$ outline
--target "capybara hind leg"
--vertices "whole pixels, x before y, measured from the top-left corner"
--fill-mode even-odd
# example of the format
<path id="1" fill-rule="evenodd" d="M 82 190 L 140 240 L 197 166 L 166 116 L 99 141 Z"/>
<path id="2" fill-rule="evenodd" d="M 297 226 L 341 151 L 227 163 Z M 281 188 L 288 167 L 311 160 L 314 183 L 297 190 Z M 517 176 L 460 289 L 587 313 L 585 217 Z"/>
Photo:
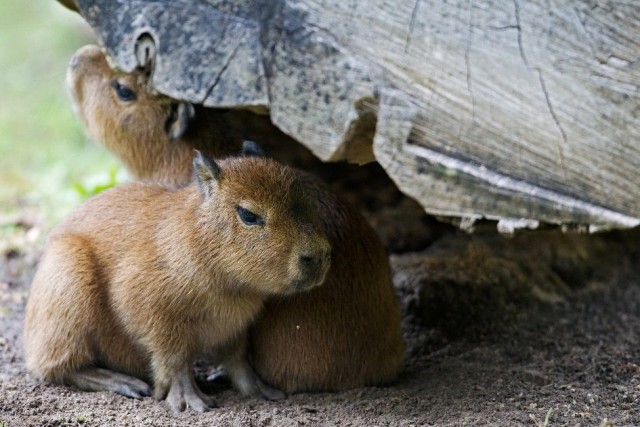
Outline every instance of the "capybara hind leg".
<path id="1" fill-rule="evenodd" d="M 206 380 L 211 383 L 219 381 L 230 380 L 236 389 L 246 396 L 259 394 L 267 400 L 280 400 L 285 398 L 286 396 L 283 392 L 270 386 L 263 382 L 251 367 L 246 362 L 237 364 L 232 366 L 227 361 L 227 367 L 219 367 L 207 376 Z M 233 372 L 230 375 L 229 371 Z"/>
<path id="2" fill-rule="evenodd" d="M 151 395 L 151 387 L 145 382 L 134 377 L 105 369 L 95 368 L 87 368 L 68 374 L 64 380 L 66 384 L 73 385 L 83 390 L 96 391 L 112 391 L 125 396 L 133 398 L 140 399 Z"/>
<path id="3" fill-rule="evenodd" d="M 50 237 L 48 246 L 33 280 L 27 305 L 23 340 L 27 365 L 36 376 L 56 382 L 66 377 L 68 373 L 74 372 L 80 367 L 90 365 L 95 362 L 94 343 L 99 342 L 99 323 L 106 322 L 100 308 L 104 306 L 98 299 L 93 257 L 90 244 L 84 239 L 73 235 Z"/>
<path id="4" fill-rule="evenodd" d="M 260 395 L 264 398 L 270 400 L 279 400 L 283 399 L 287 396 L 281 391 L 265 384 L 248 362 L 246 356 L 246 336 L 243 336 L 231 343 L 221 350 L 219 356 L 225 370 L 234 386 L 239 392 L 245 396 L 251 396 Z"/>

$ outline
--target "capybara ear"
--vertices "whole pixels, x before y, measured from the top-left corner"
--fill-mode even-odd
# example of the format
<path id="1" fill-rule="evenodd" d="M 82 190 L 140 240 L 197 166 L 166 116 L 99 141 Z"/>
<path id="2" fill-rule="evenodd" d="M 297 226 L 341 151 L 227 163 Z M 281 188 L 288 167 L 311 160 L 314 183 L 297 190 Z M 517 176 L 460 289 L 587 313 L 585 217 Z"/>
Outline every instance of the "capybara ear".
<path id="1" fill-rule="evenodd" d="M 150 34 L 144 33 L 136 41 L 134 49 L 138 67 L 150 74 L 152 72 L 153 64 L 155 60 L 156 52 L 156 43 Z"/>
<path id="2" fill-rule="evenodd" d="M 248 140 L 244 140 L 242 144 L 242 155 L 249 157 L 266 157 L 267 155 L 266 151 L 258 144 L 256 142 Z"/>
<path id="3" fill-rule="evenodd" d="M 205 196 L 210 197 L 213 193 L 217 184 L 217 182 L 220 178 L 222 172 L 218 164 L 212 159 L 208 157 L 198 150 L 195 150 L 196 154 L 193 163 L 194 174 L 200 188 Z"/>
<path id="4" fill-rule="evenodd" d="M 178 103 L 172 104 L 171 108 L 171 112 L 165 124 L 165 128 L 168 134 L 171 139 L 179 139 L 185 134 L 189 127 L 190 122 L 195 116 L 195 107 L 190 103 L 182 102 Z"/>

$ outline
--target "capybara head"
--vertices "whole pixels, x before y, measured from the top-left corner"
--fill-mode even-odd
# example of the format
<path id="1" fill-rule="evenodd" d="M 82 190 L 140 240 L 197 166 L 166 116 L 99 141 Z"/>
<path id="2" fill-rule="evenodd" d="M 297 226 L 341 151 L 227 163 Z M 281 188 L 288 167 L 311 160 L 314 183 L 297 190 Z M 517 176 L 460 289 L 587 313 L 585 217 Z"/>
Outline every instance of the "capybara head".
<path id="1" fill-rule="evenodd" d="M 71 59 L 67 72 L 67 87 L 73 99 L 75 109 L 84 123 L 90 137 L 104 144 L 118 155 L 123 143 L 132 144 L 138 140 L 163 142 L 172 139 L 180 138 L 188 127 L 188 123 L 194 112 L 193 108 L 190 104 L 176 102 L 153 91 L 148 84 L 149 72 L 148 68 L 139 68 L 130 73 L 123 73 L 111 68 L 103 51 L 96 45 L 88 45 L 79 49 Z M 127 155 L 135 155 L 136 151 L 130 151 Z M 145 159 L 130 159 L 134 162 Z"/>
<path id="2" fill-rule="evenodd" d="M 324 280 L 330 265 L 330 247 L 321 222 L 319 212 L 315 209 L 295 171 L 275 161 L 262 157 L 248 156 L 231 158 L 217 162 L 198 152 L 194 162 L 194 172 L 203 197 L 200 215 L 202 228 L 212 227 L 217 238 L 216 244 L 225 249 L 215 255 L 219 265 L 223 265 L 234 280 L 258 291 L 274 294 L 285 294 L 310 289 L 321 284 Z"/>

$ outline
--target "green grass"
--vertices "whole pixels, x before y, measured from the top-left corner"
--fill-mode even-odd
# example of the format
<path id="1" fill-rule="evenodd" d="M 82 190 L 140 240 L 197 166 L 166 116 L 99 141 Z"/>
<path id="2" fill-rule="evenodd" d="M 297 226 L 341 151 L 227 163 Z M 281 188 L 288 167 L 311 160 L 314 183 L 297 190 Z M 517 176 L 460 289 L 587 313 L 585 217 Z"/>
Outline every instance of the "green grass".
<path id="1" fill-rule="evenodd" d="M 65 75 L 68 62 L 77 48 L 88 43 L 95 43 L 92 33 L 79 15 L 69 11 L 53 0 L 36 0 L 32 1 L 0 1 L 0 86 L 0 224 L 12 218 L 19 218 L 26 212 L 37 215 L 43 226 L 49 228 L 85 197 L 106 183 L 111 184 L 117 180 L 111 173 L 117 166 L 116 160 L 102 148 L 87 140 L 80 122 L 73 112 L 65 87 Z M 89 189 L 83 194 L 79 189 Z"/>
<path id="2" fill-rule="evenodd" d="M 550 425 L 551 417 L 553 413 L 553 408 L 549 408 L 545 416 L 543 427 L 547 427 Z"/>

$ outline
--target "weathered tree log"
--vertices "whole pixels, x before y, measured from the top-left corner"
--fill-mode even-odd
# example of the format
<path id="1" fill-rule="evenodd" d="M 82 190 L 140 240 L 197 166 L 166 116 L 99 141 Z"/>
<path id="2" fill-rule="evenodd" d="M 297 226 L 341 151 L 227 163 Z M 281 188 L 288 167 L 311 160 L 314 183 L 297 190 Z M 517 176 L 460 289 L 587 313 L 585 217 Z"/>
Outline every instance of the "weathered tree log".
<path id="1" fill-rule="evenodd" d="M 136 46 L 139 40 L 152 40 L 155 52 L 152 84 L 161 94 L 213 107 L 249 108 L 268 111 L 275 125 L 305 145 L 323 160 L 378 161 L 403 191 L 418 200 L 429 213 L 470 219 L 485 218 L 501 220 L 504 227 L 536 226 L 537 222 L 592 225 L 591 229 L 633 227 L 640 223 L 640 5 L 634 0 L 524 0 L 475 2 L 471 0 L 322 1 L 302 0 L 135 0 L 126 2 L 79 0 L 75 1 L 118 67 L 128 72 L 137 66 Z"/>

